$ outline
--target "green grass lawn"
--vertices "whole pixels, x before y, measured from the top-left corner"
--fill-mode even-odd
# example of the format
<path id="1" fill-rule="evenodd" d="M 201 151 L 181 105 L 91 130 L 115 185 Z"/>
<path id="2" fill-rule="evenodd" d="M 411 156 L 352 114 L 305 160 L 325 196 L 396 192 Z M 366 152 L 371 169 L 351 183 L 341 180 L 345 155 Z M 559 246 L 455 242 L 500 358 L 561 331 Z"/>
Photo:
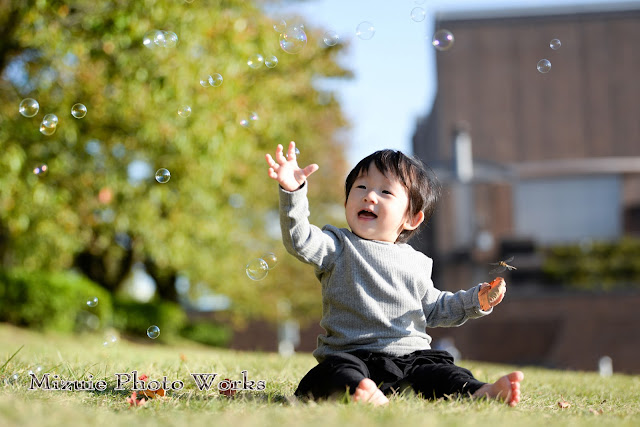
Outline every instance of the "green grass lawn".
<path id="1" fill-rule="evenodd" d="M 0 410 L 0 425 L 158 425 L 275 425 L 279 426 L 388 425 L 408 426 L 461 425 L 640 425 L 640 376 L 615 375 L 603 379 L 595 373 L 555 371 L 532 367 L 519 367 L 525 374 L 522 403 L 514 408 L 492 401 L 471 401 L 467 399 L 427 401 L 412 395 L 393 396 L 388 407 L 375 408 L 365 405 L 336 402 L 302 403 L 291 397 L 299 380 L 316 362 L 310 354 L 299 354 L 289 358 L 269 353 L 253 353 L 209 348 L 186 342 L 165 346 L 149 339 L 136 343 L 120 340 L 105 347 L 102 335 L 69 336 L 37 333 L 0 323 L 0 367 Z M 130 407 L 126 399 L 132 394 L 127 383 L 122 391 L 116 390 L 116 373 L 130 373 L 134 370 L 147 375 L 150 380 L 184 381 L 184 388 L 148 402 L 144 406 Z M 106 391 L 29 390 L 29 370 L 40 376 L 46 372 L 66 380 L 104 380 L 108 385 Z M 223 395 L 214 387 L 220 379 L 240 380 L 245 369 L 249 380 L 265 380 L 265 390 L 240 391 L 232 398 Z M 467 361 L 461 362 L 481 380 L 490 381 L 517 367 Z M 198 391 L 191 373 L 218 373 L 210 391 Z M 563 410 L 557 404 L 562 398 L 571 405 Z"/>

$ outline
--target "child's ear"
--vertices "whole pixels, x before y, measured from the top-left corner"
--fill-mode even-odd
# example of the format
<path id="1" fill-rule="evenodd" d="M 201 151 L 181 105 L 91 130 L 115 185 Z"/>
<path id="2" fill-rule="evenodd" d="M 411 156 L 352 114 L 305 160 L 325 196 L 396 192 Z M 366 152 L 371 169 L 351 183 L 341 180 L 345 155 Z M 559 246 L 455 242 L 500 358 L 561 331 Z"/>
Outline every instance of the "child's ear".
<path id="1" fill-rule="evenodd" d="M 424 212 L 421 211 L 412 217 L 407 219 L 404 224 L 404 230 L 413 230 L 417 228 L 424 220 L 425 216 L 424 217 Z"/>

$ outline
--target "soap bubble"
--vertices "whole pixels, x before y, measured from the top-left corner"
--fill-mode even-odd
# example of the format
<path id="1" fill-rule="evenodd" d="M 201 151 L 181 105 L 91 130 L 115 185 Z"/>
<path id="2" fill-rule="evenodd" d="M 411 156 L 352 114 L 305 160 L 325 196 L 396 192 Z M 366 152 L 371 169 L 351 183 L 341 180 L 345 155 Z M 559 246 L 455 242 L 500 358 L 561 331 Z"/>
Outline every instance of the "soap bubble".
<path id="1" fill-rule="evenodd" d="M 305 46 L 307 42 L 307 36 L 304 30 L 302 25 L 297 25 L 292 27 L 288 28 L 284 32 L 280 34 L 279 43 L 282 49 L 286 52 L 291 54 L 295 54 L 301 51 Z"/>
<path id="2" fill-rule="evenodd" d="M 208 82 L 210 86 L 214 87 L 218 87 L 222 84 L 223 80 L 223 77 L 218 73 L 214 73 L 208 77 Z"/>
<path id="3" fill-rule="evenodd" d="M 375 32 L 375 28 L 372 23 L 367 21 L 362 21 L 356 28 L 356 33 L 357 37 L 363 40 L 369 40 L 374 36 Z"/>
<path id="4" fill-rule="evenodd" d="M 259 120 L 259 117 L 257 113 L 253 112 L 252 112 L 249 118 L 251 121 L 255 121 Z"/>
<path id="5" fill-rule="evenodd" d="M 561 41 L 558 39 L 552 39 L 550 42 L 550 48 L 554 50 L 558 50 L 561 46 Z"/>
<path id="6" fill-rule="evenodd" d="M 192 111 L 190 106 L 188 105 L 183 105 L 185 106 L 181 106 L 178 110 L 178 115 L 185 118 L 190 116 Z"/>
<path id="7" fill-rule="evenodd" d="M 551 69 L 551 63 L 550 61 L 546 59 L 541 59 L 537 64 L 537 68 L 540 73 L 548 73 Z"/>
<path id="8" fill-rule="evenodd" d="M 250 261 L 246 266 L 246 273 L 248 277 L 252 280 L 256 281 L 264 279 L 268 275 L 269 266 L 265 260 L 261 258 L 257 258 Z"/>
<path id="9" fill-rule="evenodd" d="M 150 49 L 155 49 L 158 45 L 157 40 L 163 40 L 164 36 L 160 30 L 153 29 L 147 32 L 143 37 L 143 45 Z"/>
<path id="10" fill-rule="evenodd" d="M 147 336 L 152 339 L 155 339 L 159 337 L 160 333 L 160 328 L 154 324 L 147 329 Z"/>
<path id="11" fill-rule="evenodd" d="M 298 148 L 296 146 L 294 152 L 294 153 L 296 156 L 300 155 L 300 152 Z M 285 157 L 288 158 L 288 153 L 287 154 L 286 152 Z"/>
<path id="12" fill-rule="evenodd" d="M 112 333 L 107 333 L 105 336 L 105 340 L 103 341 L 103 345 L 104 347 L 108 347 L 112 346 L 116 344 L 118 340 L 118 336 Z"/>
<path id="13" fill-rule="evenodd" d="M 72 116 L 78 119 L 80 119 L 86 116 L 87 110 L 86 106 L 80 103 L 77 103 L 72 106 L 71 111 Z"/>
<path id="14" fill-rule="evenodd" d="M 178 42 L 178 37 L 176 33 L 169 31 L 163 31 L 164 39 L 164 43 L 163 47 L 170 48 L 172 48 L 176 46 Z"/>
<path id="15" fill-rule="evenodd" d="M 56 132 L 58 121 L 58 117 L 54 114 L 46 114 L 43 119 L 40 126 L 40 132 L 45 135 L 49 136 Z"/>
<path id="16" fill-rule="evenodd" d="M 158 183 L 167 183 L 170 179 L 171 175 L 169 171 L 169 170 L 162 168 L 157 170 L 155 174 L 155 178 Z"/>
<path id="17" fill-rule="evenodd" d="M 252 54 L 247 61 L 247 66 L 248 64 L 250 68 L 256 69 L 260 67 L 264 61 L 263 55 L 259 54 Z"/>
<path id="18" fill-rule="evenodd" d="M 426 12 L 424 8 L 420 7 L 416 7 L 414 8 L 413 8 L 410 15 L 412 20 L 416 22 L 420 22 L 424 20 L 426 17 Z"/>
<path id="19" fill-rule="evenodd" d="M 33 117 L 38 113 L 39 109 L 39 103 L 35 99 L 27 98 L 22 100 L 19 106 L 19 113 L 25 117 Z"/>
<path id="20" fill-rule="evenodd" d="M 432 39 L 432 44 L 437 50 L 442 51 L 449 50 L 447 49 L 451 48 L 455 40 L 453 34 L 449 31 L 445 29 L 442 29 L 435 32 Z"/>
<path id="21" fill-rule="evenodd" d="M 47 127 L 56 127 L 58 123 L 58 117 L 54 114 L 46 114 L 43 119 L 42 124 Z"/>
<path id="22" fill-rule="evenodd" d="M 49 136 L 54 134 L 57 128 L 58 127 L 47 127 L 43 124 L 41 122 L 40 128 L 40 132 L 44 135 Z"/>
<path id="23" fill-rule="evenodd" d="M 48 167 L 46 164 L 42 164 L 35 167 L 34 166 L 33 173 L 38 176 L 43 176 L 47 174 L 48 172 Z"/>
<path id="24" fill-rule="evenodd" d="M 275 68 L 278 63 L 278 59 L 275 55 L 271 55 L 264 58 L 264 63 L 267 68 Z"/>
<path id="25" fill-rule="evenodd" d="M 213 73 L 215 74 L 205 76 L 204 78 L 200 79 L 200 82 L 201 86 L 206 87 L 218 87 L 222 84 L 223 80 L 223 77 L 218 73 Z"/>
<path id="26" fill-rule="evenodd" d="M 246 128 L 248 128 L 250 124 L 249 120 L 247 119 L 241 119 L 239 122 L 240 125 Z"/>
<path id="27" fill-rule="evenodd" d="M 261 259 L 265 261 L 267 264 L 269 270 L 273 269 L 277 264 L 278 262 L 277 256 L 273 253 L 269 252 L 262 255 Z"/>
<path id="28" fill-rule="evenodd" d="M 323 40 L 326 45 L 329 46 L 334 46 L 339 43 L 340 39 L 339 35 L 336 31 L 330 30 L 326 32 L 325 32 L 323 36 Z"/>
<path id="29" fill-rule="evenodd" d="M 287 25 L 285 20 L 283 19 L 281 19 L 273 25 L 274 30 L 280 33 L 284 32 L 286 28 Z"/>
<path id="30" fill-rule="evenodd" d="M 88 300 L 86 304 L 90 307 L 94 307 L 98 305 L 98 299 L 97 297 L 93 297 Z"/>

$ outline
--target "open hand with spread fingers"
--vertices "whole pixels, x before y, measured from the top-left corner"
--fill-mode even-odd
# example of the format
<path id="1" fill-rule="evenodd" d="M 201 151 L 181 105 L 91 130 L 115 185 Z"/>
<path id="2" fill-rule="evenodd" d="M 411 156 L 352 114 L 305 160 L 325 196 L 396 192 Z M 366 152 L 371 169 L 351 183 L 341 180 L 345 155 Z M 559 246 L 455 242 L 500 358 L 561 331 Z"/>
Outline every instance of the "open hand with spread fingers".
<path id="1" fill-rule="evenodd" d="M 275 155 L 275 160 L 270 154 L 266 154 L 265 158 L 269 167 L 268 173 L 271 178 L 277 181 L 284 190 L 289 191 L 295 191 L 305 182 L 310 175 L 319 169 L 318 164 L 311 164 L 302 169 L 298 165 L 295 150 L 295 142 L 291 141 L 288 148 L 286 156 L 284 154 L 283 146 L 278 144 Z"/>

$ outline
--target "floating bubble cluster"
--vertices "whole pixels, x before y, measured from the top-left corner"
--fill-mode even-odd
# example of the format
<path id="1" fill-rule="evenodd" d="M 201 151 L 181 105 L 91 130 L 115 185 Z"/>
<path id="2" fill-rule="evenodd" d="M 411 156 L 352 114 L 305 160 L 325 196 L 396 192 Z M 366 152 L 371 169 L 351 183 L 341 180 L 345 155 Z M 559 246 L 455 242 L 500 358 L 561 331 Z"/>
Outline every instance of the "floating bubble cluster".
<path id="1" fill-rule="evenodd" d="M 223 80 L 223 77 L 218 73 L 213 73 L 215 74 L 205 76 L 204 78 L 200 80 L 200 82 L 201 86 L 206 87 L 218 87 L 222 84 Z"/>
<path id="2" fill-rule="evenodd" d="M 35 99 L 27 98 L 22 100 L 19 106 L 19 113 L 25 117 L 33 117 L 38 113 L 39 109 L 39 103 Z"/>
<path id="3" fill-rule="evenodd" d="M 541 59 L 537 64 L 537 70 L 541 73 L 548 73 L 551 69 L 551 63 L 550 61 L 546 59 Z"/>
<path id="4" fill-rule="evenodd" d="M 307 36 L 304 30 L 304 26 L 299 24 L 287 28 L 280 34 L 279 39 L 279 43 L 281 48 L 286 52 L 291 54 L 295 54 L 300 52 L 306 45 L 307 41 Z"/>
<path id="5" fill-rule="evenodd" d="M 367 40 L 371 39 L 374 35 L 376 30 L 373 24 L 367 21 L 362 21 L 356 28 L 356 36 L 363 40 Z"/>
<path id="6" fill-rule="evenodd" d="M 80 119 L 85 117 L 87 113 L 87 109 L 86 106 L 80 103 L 77 103 L 72 106 L 71 111 L 72 116 L 76 118 L 76 119 Z"/>
<path id="7" fill-rule="evenodd" d="M 432 40 L 432 44 L 437 50 L 441 51 L 445 51 L 449 49 L 453 46 L 455 39 L 452 33 L 448 30 L 444 29 L 440 29 L 433 34 Z"/>
<path id="8" fill-rule="evenodd" d="M 56 132 L 58 122 L 58 117 L 54 114 L 46 114 L 43 119 L 40 126 L 40 132 L 45 135 L 49 136 Z"/>
<path id="9" fill-rule="evenodd" d="M 171 176 L 170 171 L 165 168 L 162 168 L 157 170 L 155 174 L 155 178 L 158 183 L 165 183 L 169 182 Z"/>
<path id="10" fill-rule="evenodd" d="M 175 32 L 160 30 L 152 30 L 143 35 L 143 45 L 150 49 L 154 49 L 158 47 L 168 48 L 172 48 L 176 46 L 178 42 L 178 37 Z"/>
<path id="11" fill-rule="evenodd" d="M 159 337 L 160 335 L 160 328 L 154 324 L 147 329 L 147 336 L 152 339 L 155 339 Z"/>

